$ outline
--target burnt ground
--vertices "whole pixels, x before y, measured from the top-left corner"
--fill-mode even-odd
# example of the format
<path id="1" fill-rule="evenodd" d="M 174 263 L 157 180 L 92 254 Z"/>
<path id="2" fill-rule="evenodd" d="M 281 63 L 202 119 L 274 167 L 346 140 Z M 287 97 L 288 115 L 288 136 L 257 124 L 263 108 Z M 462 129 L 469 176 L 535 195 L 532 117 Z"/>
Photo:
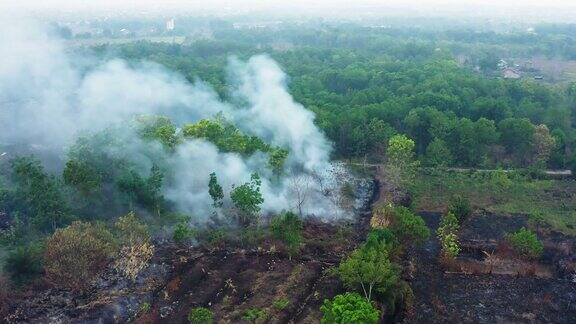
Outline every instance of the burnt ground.
<path id="1" fill-rule="evenodd" d="M 319 323 L 321 316 L 320 307 L 323 301 L 345 291 L 337 278 L 329 274 L 327 270 L 339 264 L 340 260 L 363 241 L 368 230 L 371 204 L 378 192 L 371 187 L 354 221 L 325 222 L 309 217 L 304 224 L 304 242 L 301 252 L 291 258 L 285 252 L 280 243 L 267 237 L 254 248 L 247 249 L 242 247 L 205 245 L 192 247 L 184 247 L 165 242 L 156 242 L 156 252 L 148 266 L 133 283 L 110 269 L 103 273 L 90 290 L 82 294 L 51 288 L 46 285 L 30 288 L 14 295 L 7 305 L 8 312 L 0 317 L 0 322 L 15 323 L 44 323 L 48 322 L 71 323 L 187 323 L 187 315 L 193 307 L 210 307 L 219 323 L 251 323 L 244 318 L 248 310 L 260 310 L 266 315 L 255 322 L 285 323 L 289 322 L 306 323 Z M 274 301 L 284 301 L 288 304 L 281 307 Z"/>
<path id="2" fill-rule="evenodd" d="M 184 322 L 190 310 L 195 307 L 209 307 L 214 313 L 219 322 L 247 322 L 242 319 L 248 309 L 256 309 L 264 311 L 268 321 L 276 323 L 296 322 L 303 323 L 317 323 L 322 316 L 318 309 L 325 298 L 331 298 L 344 290 L 336 278 L 327 274 L 326 270 L 338 264 L 340 259 L 354 247 L 359 238 L 341 232 L 345 228 L 317 222 L 307 222 L 305 229 L 305 237 L 310 240 L 300 255 L 290 258 L 282 254 L 268 250 L 236 251 L 200 251 L 197 255 L 189 254 L 183 257 L 181 264 L 176 266 L 175 274 L 163 289 L 157 293 L 151 312 L 139 317 L 137 322 L 179 323 Z M 283 309 L 274 306 L 274 301 L 286 300 L 290 303 Z"/>
<path id="3" fill-rule="evenodd" d="M 219 323 L 251 323 L 243 318 L 249 309 L 263 310 L 269 323 L 318 323 L 321 317 L 320 308 L 323 301 L 345 291 L 338 279 L 326 272 L 363 241 L 367 222 L 330 224 L 314 219 L 305 221 L 304 233 L 305 243 L 300 253 L 290 258 L 279 243 L 269 239 L 253 249 L 193 247 L 185 248 L 170 244 L 159 245 L 150 266 L 132 283 L 111 270 L 104 273 L 91 290 L 83 295 L 47 287 L 33 287 L 21 293 L 11 301 L 8 314 L 1 322 L 16 323 L 44 323 L 48 322 L 75 323 L 186 323 L 188 314 L 193 307 L 210 307 Z M 274 306 L 274 301 L 288 301 L 285 307 Z M 143 311 L 143 305 L 147 305 L 148 310 Z M 266 321 L 262 318 L 258 323 Z"/>
<path id="4" fill-rule="evenodd" d="M 527 323 L 576 323 L 576 283 L 556 273 L 554 277 L 547 279 L 530 276 L 519 276 L 488 274 L 468 274 L 449 271 L 439 263 L 438 257 L 440 249 L 439 241 L 433 236 L 422 246 L 414 249 L 407 254 L 415 265 L 416 270 L 414 278 L 410 283 L 415 294 L 414 310 L 404 321 L 410 323 Z M 507 232 L 513 231 L 525 225 L 526 218 L 518 217 L 510 217 L 485 214 L 478 214 L 469 219 L 462 225 L 461 240 L 498 240 Z M 422 216 L 432 231 L 437 229 L 441 214 L 422 212 Z M 552 247 L 547 244 L 546 249 L 548 254 L 554 254 Z M 553 260 L 544 256 L 544 262 Z"/>

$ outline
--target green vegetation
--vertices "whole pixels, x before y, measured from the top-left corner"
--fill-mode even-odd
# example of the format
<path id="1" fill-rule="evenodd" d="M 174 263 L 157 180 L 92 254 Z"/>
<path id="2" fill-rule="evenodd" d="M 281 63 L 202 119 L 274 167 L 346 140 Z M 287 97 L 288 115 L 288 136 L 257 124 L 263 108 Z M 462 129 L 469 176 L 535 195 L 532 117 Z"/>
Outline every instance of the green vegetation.
<path id="1" fill-rule="evenodd" d="M 469 199 L 457 194 L 452 197 L 449 204 L 448 209 L 448 214 L 451 214 L 457 218 L 457 221 L 462 222 L 472 214 L 472 208 Z"/>
<path id="2" fill-rule="evenodd" d="M 507 240 L 515 251 L 522 257 L 529 259 L 536 259 L 540 257 L 544 251 L 544 247 L 542 242 L 538 238 L 535 233 L 525 228 L 521 228 L 518 232 L 507 235 Z"/>
<path id="3" fill-rule="evenodd" d="M 459 226 L 458 220 L 454 213 L 449 212 L 442 217 L 440 225 L 437 231 L 437 235 L 442 247 L 441 252 L 443 258 L 450 260 L 456 258 L 460 252 L 460 248 L 458 240 L 458 236 Z"/>
<path id="4" fill-rule="evenodd" d="M 93 225 L 88 223 L 74 222 L 70 226 L 57 230 L 52 236 L 48 238 L 44 254 L 46 276 L 53 283 L 59 286 L 76 290 L 82 290 L 88 287 L 91 282 L 99 272 L 103 270 L 105 266 L 117 250 L 112 233 L 108 229 L 101 225 Z"/>
<path id="5" fill-rule="evenodd" d="M 335 296 L 333 300 L 325 300 L 321 308 L 323 315 L 321 322 L 325 324 L 353 323 L 374 324 L 378 322 L 380 316 L 380 312 L 372 306 L 372 304 L 364 298 L 355 293 L 346 293 L 344 294 Z"/>
<path id="6" fill-rule="evenodd" d="M 4 270 L 14 283 L 19 286 L 26 284 L 40 277 L 43 272 L 43 259 L 42 257 L 43 251 L 42 247 L 37 245 L 21 246 L 10 252 L 7 258 L 4 266 Z"/>
<path id="7" fill-rule="evenodd" d="M 194 124 L 188 124 L 183 127 L 183 135 L 187 138 L 200 138 L 208 140 L 214 144 L 223 152 L 235 152 L 246 156 L 251 155 L 257 151 L 265 152 L 269 154 L 269 166 L 276 174 L 283 170 L 284 163 L 290 152 L 282 148 L 270 146 L 256 136 L 250 136 L 243 134 L 240 130 L 230 123 L 225 120 L 221 115 L 218 115 L 215 120 L 210 120 L 204 119 Z"/>
<path id="8" fill-rule="evenodd" d="M 430 236 L 430 232 L 423 219 L 406 207 L 401 206 L 394 208 L 392 224 L 392 230 L 399 239 L 405 242 L 415 242 L 419 244 L 425 241 Z"/>
<path id="9" fill-rule="evenodd" d="M 396 265 L 391 262 L 388 249 L 386 242 L 380 242 L 376 244 L 365 244 L 355 251 L 338 266 L 337 273 L 347 288 L 354 290 L 360 287 L 366 299 L 371 302 L 373 290 L 377 291 L 382 294 L 386 294 L 398 281 L 399 271 Z"/>
<path id="10" fill-rule="evenodd" d="M 214 208 L 218 208 L 222 207 L 223 203 L 222 201 L 224 197 L 223 189 L 219 183 L 216 174 L 214 172 L 210 174 L 209 187 L 209 194 L 211 197 L 213 201 L 213 206 Z"/>
<path id="11" fill-rule="evenodd" d="M 573 38 L 572 31 L 563 27 L 540 26 L 541 34 L 479 32 L 475 29 L 438 31 L 433 28 L 374 28 L 349 25 L 326 27 L 321 34 L 317 32 L 317 27 L 304 24 L 297 28 L 286 26 L 273 31 L 223 28 L 218 31 L 218 40 L 198 41 L 185 45 L 171 45 L 141 42 L 136 44 L 102 46 L 98 50 L 104 53 L 112 49 L 129 60 L 142 59 L 154 61 L 179 72 L 191 81 L 198 77 L 210 83 L 223 98 L 229 97 L 225 84 L 225 63 L 230 54 L 245 58 L 258 53 L 266 52 L 281 65 L 290 77 L 290 91 L 297 101 L 316 113 L 316 123 L 335 144 L 335 157 L 384 161 L 386 144 L 396 134 L 405 134 L 415 142 L 415 155 L 428 166 L 507 167 L 524 167 L 532 165 L 551 168 L 570 168 L 574 143 L 573 120 L 574 86 L 568 82 L 554 87 L 532 79 L 533 73 L 528 71 L 522 80 L 507 80 L 495 77 L 500 75 L 497 65 L 500 59 L 516 55 L 515 62 L 522 63 L 536 55 L 573 57 L 565 40 Z M 206 123 L 191 133 L 200 136 L 214 136 L 225 133 L 238 139 L 233 146 L 241 151 L 262 148 L 256 141 L 250 146 L 250 139 L 227 132 L 225 122 L 218 126 Z M 291 44 L 290 49 L 276 50 L 278 40 Z"/>
<path id="12" fill-rule="evenodd" d="M 176 226 L 173 233 L 173 239 L 176 243 L 181 244 L 186 242 L 194 238 L 194 231 L 189 226 L 186 222 L 181 222 L 176 225 Z"/>
<path id="13" fill-rule="evenodd" d="M 303 240 L 302 235 L 303 223 L 299 216 L 291 212 L 287 212 L 273 218 L 270 225 L 271 232 L 275 238 L 282 241 L 286 246 L 290 258 L 299 251 Z"/>
<path id="14" fill-rule="evenodd" d="M 576 235 L 576 219 L 573 214 L 576 209 L 576 200 L 567 197 L 576 191 L 576 183 L 572 181 L 559 180 L 533 179 L 527 175 L 519 172 L 505 172 L 501 170 L 494 172 L 457 172 L 421 171 L 412 189 L 414 196 L 414 205 L 416 210 L 422 210 L 444 212 L 449 208 L 447 202 L 457 194 L 470 201 L 471 206 L 481 207 L 490 212 L 513 215 L 518 214 L 528 215 L 532 221 L 549 225 L 553 228 L 567 234 Z"/>
<path id="15" fill-rule="evenodd" d="M 261 180 L 258 174 L 252 174 L 250 182 L 246 183 L 234 188 L 230 194 L 230 197 L 236 209 L 236 219 L 240 225 L 247 227 L 253 224 L 257 221 L 257 216 L 262 204 L 264 200 L 260 191 Z"/>
<path id="16" fill-rule="evenodd" d="M 275 300 L 273 303 L 273 307 L 278 310 L 281 311 L 285 309 L 290 305 L 290 301 L 286 298 L 282 298 Z"/>
<path id="17" fill-rule="evenodd" d="M 196 307 L 191 310 L 188 315 L 188 319 L 189 323 L 194 324 L 212 324 L 214 321 L 214 315 L 212 311 L 210 309 L 202 307 Z"/>
<path id="18" fill-rule="evenodd" d="M 246 311 L 242 317 L 242 319 L 248 321 L 252 323 L 257 323 L 257 322 L 266 320 L 268 317 L 268 315 L 265 310 L 258 308 L 251 308 Z"/>
<path id="19" fill-rule="evenodd" d="M 384 168 L 387 182 L 394 188 L 406 188 L 413 182 L 419 165 L 419 161 L 416 161 L 414 155 L 414 149 L 415 145 L 414 141 L 403 135 L 394 135 L 389 141 L 386 155 L 387 159 Z"/>

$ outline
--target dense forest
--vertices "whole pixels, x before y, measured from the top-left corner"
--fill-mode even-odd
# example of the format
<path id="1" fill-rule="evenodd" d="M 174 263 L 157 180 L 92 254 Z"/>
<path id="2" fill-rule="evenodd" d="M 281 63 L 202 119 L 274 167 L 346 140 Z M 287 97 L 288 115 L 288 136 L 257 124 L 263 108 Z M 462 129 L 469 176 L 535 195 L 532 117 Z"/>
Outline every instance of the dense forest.
<path id="1" fill-rule="evenodd" d="M 127 45 L 99 47 L 97 52 L 133 60 L 144 60 L 157 62 L 181 73 L 192 82 L 197 78 L 209 82 L 223 97 L 227 96 L 225 63 L 230 55 L 245 57 L 264 52 L 279 62 L 289 76 L 289 87 L 295 99 L 317 114 L 316 123 L 334 143 L 335 157 L 349 159 L 367 158 L 378 160 L 384 154 L 382 145 L 395 133 L 407 134 L 417 142 L 417 155 L 427 164 L 484 168 L 536 167 L 558 169 L 569 168 L 573 163 L 572 148 L 574 141 L 574 86 L 570 83 L 552 84 L 532 79 L 508 80 L 493 76 L 499 60 L 510 55 L 562 55 L 557 49 L 533 48 L 532 44 L 546 43 L 541 39 L 567 38 L 563 28 L 541 27 L 545 34 L 532 35 L 520 32 L 507 36 L 490 32 L 480 34 L 472 32 L 441 32 L 351 27 L 324 27 L 319 31 L 303 28 L 272 31 L 221 29 L 214 33 L 215 40 L 198 40 L 189 45 L 172 45 L 141 42 Z M 511 43 L 519 47 L 518 51 L 502 52 L 501 57 L 492 47 L 498 45 L 508 48 Z M 459 64 L 455 55 L 467 55 L 466 64 Z M 556 29 L 561 31 L 550 36 Z"/>

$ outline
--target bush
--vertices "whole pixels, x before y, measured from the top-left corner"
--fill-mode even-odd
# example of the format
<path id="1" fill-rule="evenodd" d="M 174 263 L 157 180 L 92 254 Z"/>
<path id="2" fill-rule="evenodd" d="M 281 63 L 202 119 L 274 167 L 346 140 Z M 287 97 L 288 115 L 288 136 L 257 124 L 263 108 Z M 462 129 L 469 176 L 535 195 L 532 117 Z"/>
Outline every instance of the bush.
<path id="1" fill-rule="evenodd" d="M 274 308 L 280 311 L 284 310 L 285 308 L 289 306 L 290 302 L 287 298 L 281 298 L 279 299 L 274 301 L 273 304 Z"/>
<path id="2" fill-rule="evenodd" d="M 414 214 L 410 209 L 401 206 L 394 209 L 394 217 L 392 229 L 396 236 L 405 241 L 414 241 L 419 244 L 424 242 L 429 236 L 430 232 L 423 219 L 419 216 Z"/>
<path id="3" fill-rule="evenodd" d="M 444 216 L 443 216 L 439 227 L 437 233 L 439 239 L 441 243 L 442 249 L 441 253 L 444 258 L 453 259 L 460 253 L 460 249 L 457 235 L 459 228 L 458 220 L 453 212 L 449 212 Z"/>
<path id="4" fill-rule="evenodd" d="M 297 215 L 291 212 L 287 212 L 272 219 L 271 226 L 271 230 L 274 237 L 282 241 L 286 246 L 290 258 L 299 251 L 303 239 L 302 234 L 303 222 Z"/>
<path id="5" fill-rule="evenodd" d="M 190 240 L 194 237 L 194 231 L 189 227 L 187 223 L 182 222 L 177 224 L 174 230 L 173 237 L 173 239 L 176 243 L 181 244 Z"/>
<path id="6" fill-rule="evenodd" d="M 508 235 L 507 238 L 513 249 L 521 256 L 528 259 L 536 259 L 540 257 L 543 253 L 544 248 L 542 243 L 537 237 L 535 233 L 525 228 L 521 228 L 518 232 Z"/>
<path id="7" fill-rule="evenodd" d="M 268 315 L 263 309 L 256 308 L 252 308 L 247 310 L 242 318 L 243 319 L 247 321 L 253 322 L 255 323 L 259 321 L 263 321 L 267 319 Z"/>
<path id="8" fill-rule="evenodd" d="M 49 281 L 58 286 L 75 290 L 82 290 L 89 286 L 93 278 L 101 272 L 115 252 L 116 248 L 112 234 L 103 226 L 80 222 L 74 222 L 70 226 L 58 230 L 48 239 L 44 255 L 46 275 Z"/>
<path id="9" fill-rule="evenodd" d="M 138 220 L 134 212 L 131 212 L 126 215 L 119 218 L 115 224 L 121 243 L 128 245 L 139 243 L 148 242 L 150 241 L 150 236 L 148 228 L 145 224 Z"/>
<path id="10" fill-rule="evenodd" d="M 132 280 L 135 280 L 140 272 L 148 266 L 149 262 L 153 256 L 155 250 L 154 245 L 148 242 L 141 243 L 137 243 L 125 246 L 122 247 L 114 264 L 114 268 L 128 278 Z"/>
<path id="11" fill-rule="evenodd" d="M 198 308 L 193 308 L 188 315 L 188 321 L 192 324 L 209 324 L 213 323 L 214 319 L 214 315 L 212 311 L 210 309 L 202 307 L 196 307 Z"/>
<path id="12" fill-rule="evenodd" d="M 23 285 L 32 281 L 40 276 L 43 272 L 42 259 L 42 246 L 34 244 L 29 246 L 19 247 L 9 253 L 4 266 L 5 272 L 9 275 L 11 280 L 17 285 Z"/>
<path id="13" fill-rule="evenodd" d="M 467 218 L 472 214 L 472 210 L 471 205 L 469 199 L 466 198 L 460 195 L 454 195 L 451 200 L 448 208 L 448 212 L 453 214 L 461 222 Z"/>
<path id="14" fill-rule="evenodd" d="M 323 315 L 321 322 L 326 324 L 339 323 L 355 323 L 374 324 L 378 322 L 381 313 L 367 300 L 356 293 L 346 293 L 344 294 L 335 296 L 333 300 L 325 300 L 321 308 Z"/>
<path id="15" fill-rule="evenodd" d="M 124 243 L 114 264 L 115 269 L 131 280 L 135 280 L 139 273 L 148 266 L 149 262 L 153 255 L 155 250 L 154 246 L 150 242 L 150 235 L 147 226 L 143 223 L 139 221 L 134 213 L 130 213 L 119 218 L 115 225 L 119 235 L 120 242 Z"/>
<path id="16" fill-rule="evenodd" d="M 394 217 L 394 210 L 393 205 L 389 204 L 387 205 L 383 205 L 377 206 L 373 209 L 373 213 L 370 222 L 371 227 L 375 229 L 381 229 L 388 228 L 391 224 Z"/>
<path id="17" fill-rule="evenodd" d="M 387 250 L 391 252 L 395 251 L 399 246 L 398 240 L 394 234 L 390 229 L 386 228 L 384 229 L 372 229 L 367 236 L 365 245 L 368 247 L 378 247 L 381 243 L 385 245 Z"/>

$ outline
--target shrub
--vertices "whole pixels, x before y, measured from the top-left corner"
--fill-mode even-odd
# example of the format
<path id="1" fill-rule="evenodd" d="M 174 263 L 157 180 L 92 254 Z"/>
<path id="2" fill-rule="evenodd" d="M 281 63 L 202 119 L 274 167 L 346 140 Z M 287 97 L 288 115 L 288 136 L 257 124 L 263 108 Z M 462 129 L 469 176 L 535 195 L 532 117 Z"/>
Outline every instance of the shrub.
<path id="1" fill-rule="evenodd" d="M 297 215 L 291 212 L 287 212 L 272 219 L 271 226 L 271 230 L 274 237 L 285 243 L 290 258 L 299 251 L 302 240 L 302 234 L 303 222 Z"/>
<path id="2" fill-rule="evenodd" d="M 57 230 L 47 241 L 44 255 L 46 275 L 49 281 L 58 286 L 68 288 L 75 290 L 82 290 L 90 284 L 92 279 L 102 271 L 116 250 L 112 234 L 103 226 L 80 222 L 75 222 L 65 228 Z"/>
<path id="3" fill-rule="evenodd" d="M 394 216 L 394 210 L 393 205 L 389 204 L 383 206 L 381 205 L 374 208 L 372 216 L 370 222 L 371 227 L 375 229 L 382 229 L 387 228 L 390 226 Z"/>
<path id="4" fill-rule="evenodd" d="M 243 319 L 247 321 L 253 322 L 255 323 L 259 321 L 259 320 L 264 321 L 268 316 L 268 314 L 262 309 L 256 308 L 252 308 L 247 310 L 242 318 Z"/>
<path id="5" fill-rule="evenodd" d="M 153 244 L 147 242 L 128 245 L 122 247 L 114 264 L 114 268 L 128 278 L 132 280 L 135 280 L 140 272 L 148 266 L 150 259 L 153 257 L 155 249 Z"/>
<path id="6" fill-rule="evenodd" d="M 537 237 L 535 233 L 525 228 L 521 228 L 518 232 L 508 235 L 507 238 L 513 249 L 521 256 L 528 259 L 535 259 L 539 258 L 542 254 L 544 249 L 543 244 Z"/>
<path id="7" fill-rule="evenodd" d="M 365 245 L 368 247 L 376 247 L 380 244 L 385 244 L 387 251 L 393 252 L 399 245 L 398 240 L 394 234 L 390 229 L 384 228 L 386 229 L 372 229 L 367 236 Z"/>
<path id="8" fill-rule="evenodd" d="M 150 303 L 146 302 L 145 302 L 141 304 L 139 308 L 138 314 L 145 314 L 149 312 L 151 308 L 151 307 Z"/>
<path id="9" fill-rule="evenodd" d="M 11 280 L 17 285 L 23 285 L 37 278 L 41 275 L 43 270 L 42 263 L 42 247 L 39 245 L 33 244 L 35 245 L 24 246 L 16 248 L 16 249 L 8 254 L 4 267 L 5 272 L 9 275 Z"/>
<path id="10" fill-rule="evenodd" d="M 459 221 L 463 221 L 471 215 L 472 211 L 471 205 L 469 199 L 466 198 L 460 195 L 454 195 L 451 200 L 448 208 L 448 212 L 456 216 Z"/>
<path id="11" fill-rule="evenodd" d="M 137 243 L 150 242 L 150 236 L 148 228 L 145 224 L 139 221 L 134 212 L 131 212 L 126 215 L 119 218 L 115 224 L 120 240 L 123 244 L 128 245 Z"/>
<path id="12" fill-rule="evenodd" d="M 457 235 L 459 228 L 458 220 L 453 212 L 449 212 L 444 216 L 443 216 L 439 227 L 437 231 L 437 234 L 442 246 L 442 256 L 449 259 L 453 259 L 460 253 L 460 249 Z"/>
<path id="13" fill-rule="evenodd" d="M 408 208 L 402 206 L 394 208 L 394 219 L 392 229 L 396 236 L 400 238 L 404 241 L 414 241 L 417 243 L 422 243 L 430 236 L 430 232 L 424 221 L 420 216 L 416 215 Z"/>
<path id="14" fill-rule="evenodd" d="M 326 324 L 339 323 L 353 323 L 374 324 L 378 322 L 381 313 L 367 300 L 356 293 L 346 293 L 344 294 L 335 296 L 333 300 L 325 300 L 321 308 L 323 315 L 321 322 Z"/>
<path id="15" fill-rule="evenodd" d="M 213 323 L 214 319 L 214 315 L 212 311 L 210 309 L 202 307 L 197 307 L 192 309 L 188 315 L 188 321 L 192 324 L 209 324 Z"/>
<path id="16" fill-rule="evenodd" d="M 274 301 L 273 304 L 274 308 L 275 308 L 280 311 L 284 310 L 290 303 L 290 301 L 286 298 L 281 298 L 279 299 Z"/>
<path id="17" fill-rule="evenodd" d="M 122 246 L 113 267 L 129 279 L 135 280 L 139 273 L 148 266 L 149 262 L 153 255 L 155 248 L 150 242 L 150 235 L 147 226 L 143 223 L 139 221 L 134 213 L 130 213 L 119 218 L 115 225 L 118 231 L 120 240 Z"/>
<path id="18" fill-rule="evenodd" d="M 176 243 L 181 244 L 190 240 L 194 237 L 194 231 L 189 227 L 187 223 L 182 222 L 177 224 L 174 230 L 173 237 L 173 239 Z"/>

